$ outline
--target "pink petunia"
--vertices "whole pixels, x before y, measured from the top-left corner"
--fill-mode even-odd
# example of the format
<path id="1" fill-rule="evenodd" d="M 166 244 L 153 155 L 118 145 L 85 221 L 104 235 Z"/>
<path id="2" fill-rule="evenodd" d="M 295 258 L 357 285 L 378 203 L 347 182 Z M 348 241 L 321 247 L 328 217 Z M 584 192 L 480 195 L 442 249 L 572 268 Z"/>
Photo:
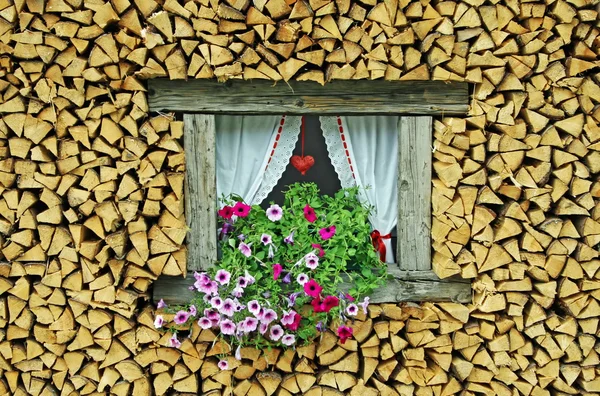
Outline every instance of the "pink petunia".
<path id="1" fill-rule="evenodd" d="M 231 219 L 234 213 L 234 209 L 232 207 L 228 206 L 224 206 L 222 209 L 218 210 L 218 215 L 223 218 L 226 219 Z"/>
<path id="2" fill-rule="evenodd" d="M 322 290 L 322 288 L 318 283 L 316 280 L 312 279 L 305 283 L 303 287 L 306 294 L 314 298 L 318 297 Z"/>
<path id="3" fill-rule="evenodd" d="M 302 286 L 303 286 L 307 283 L 309 279 L 308 275 L 304 274 L 305 273 L 300 273 L 297 277 L 296 279 L 298 283 Z"/>
<path id="4" fill-rule="evenodd" d="M 327 240 L 334 236 L 336 231 L 336 227 L 334 226 L 331 226 L 323 228 L 318 232 L 323 240 Z"/>
<path id="5" fill-rule="evenodd" d="M 224 319 L 226 320 L 221 321 L 220 326 L 221 333 L 225 334 L 226 335 L 232 335 L 235 333 L 236 327 L 234 322 L 228 319 Z"/>
<path id="6" fill-rule="evenodd" d="M 295 322 L 294 321 L 297 314 L 294 310 L 287 311 L 283 310 L 283 314 L 281 319 L 281 323 L 284 325 L 290 325 Z"/>
<path id="7" fill-rule="evenodd" d="M 241 242 L 238 248 L 243 255 L 247 257 L 250 257 L 252 253 L 251 248 L 252 243 L 245 244 L 247 243 Z"/>
<path id="8" fill-rule="evenodd" d="M 247 332 L 251 332 L 256 330 L 259 323 L 257 319 L 252 317 L 246 317 L 244 320 L 244 324 L 246 331 Z"/>
<path id="9" fill-rule="evenodd" d="M 243 276 L 239 276 L 236 285 L 236 287 L 240 288 L 244 288 L 248 286 L 248 280 Z"/>
<path id="10" fill-rule="evenodd" d="M 344 344 L 348 338 L 351 338 L 353 334 L 353 330 L 351 327 L 343 326 L 339 326 L 337 330 L 337 333 L 341 343 Z"/>
<path id="11" fill-rule="evenodd" d="M 296 231 L 292 231 L 288 236 L 284 238 L 284 243 L 291 245 L 294 245 L 294 241 L 293 236 L 294 238 L 294 232 Z"/>
<path id="12" fill-rule="evenodd" d="M 246 205 L 245 203 L 241 202 L 236 202 L 234 206 L 233 207 L 233 214 L 237 216 L 238 217 L 246 217 L 252 208 L 250 205 Z"/>
<path id="13" fill-rule="evenodd" d="M 172 347 L 176 348 L 180 348 L 181 347 L 181 343 L 177 337 L 177 333 L 175 332 L 171 338 L 169 340 L 169 345 Z"/>
<path id="14" fill-rule="evenodd" d="M 162 328 L 164 321 L 163 317 L 161 315 L 157 315 L 155 319 L 154 324 L 155 328 L 160 329 L 158 328 Z"/>
<path id="15" fill-rule="evenodd" d="M 228 285 L 231 277 L 231 274 L 227 270 L 221 269 L 219 270 L 218 270 L 215 276 L 215 280 L 219 282 L 222 285 Z"/>
<path id="16" fill-rule="evenodd" d="M 167 305 L 162 298 L 161 300 L 160 298 L 160 300 L 157 305 L 157 309 L 159 309 L 166 308 L 167 306 Z"/>
<path id="17" fill-rule="evenodd" d="M 223 314 L 230 317 L 233 316 L 235 309 L 235 304 L 233 300 L 229 298 L 228 298 L 223 301 L 223 303 L 221 307 L 220 307 L 219 311 Z"/>
<path id="18" fill-rule="evenodd" d="M 271 309 L 265 309 L 262 314 L 260 319 L 262 323 L 264 323 L 268 324 L 277 319 L 277 315 L 275 311 Z"/>
<path id="19" fill-rule="evenodd" d="M 258 316 L 259 313 L 261 308 L 260 305 L 257 300 L 250 300 L 252 301 L 248 302 L 248 309 L 253 315 Z"/>
<path id="20" fill-rule="evenodd" d="M 277 341 L 282 337 L 284 332 L 281 326 L 279 325 L 275 325 L 271 327 L 270 332 L 270 337 L 273 341 Z"/>
<path id="21" fill-rule="evenodd" d="M 195 305 L 191 305 L 188 310 L 189 314 L 192 316 L 196 316 L 197 312 L 197 309 Z"/>
<path id="22" fill-rule="evenodd" d="M 318 257 L 313 253 L 310 253 L 305 256 L 305 264 L 309 269 L 314 270 L 318 267 L 319 261 Z"/>
<path id="23" fill-rule="evenodd" d="M 272 238 L 271 235 L 264 233 L 261 236 L 261 241 L 265 246 L 270 244 L 272 242 Z"/>
<path id="24" fill-rule="evenodd" d="M 325 255 L 325 251 L 324 250 L 320 244 L 313 244 L 310 246 L 318 250 L 318 255 L 319 257 L 323 257 Z"/>
<path id="25" fill-rule="evenodd" d="M 283 269 L 281 265 L 281 264 L 278 263 L 273 265 L 273 279 L 276 280 L 278 279 Z"/>
<path id="26" fill-rule="evenodd" d="M 231 292 L 231 293 L 234 297 L 238 297 L 238 298 L 242 297 L 244 291 L 245 290 L 239 287 L 235 287 Z"/>
<path id="27" fill-rule="evenodd" d="M 223 303 L 223 301 L 219 296 L 215 296 L 210 299 L 210 303 L 212 307 L 216 309 L 220 309 Z"/>
<path id="28" fill-rule="evenodd" d="M 212 327 L 212 322 L 209 318 L 205 317 L 201 317 L 198 321 L 198 325 L 203 329 L 208 329 Z"/>
<path id="29" fill-rule="evenodd" d="M 314 209 L 307 204 L 304 208 L 303 210 L 305 219 L 311 223 L 315 222 L 317 218 L 315 213 Z"/>
<path id="30" fill-rule="evenodd" d="M 292 334 L 286 334 L 282 337 L 281 341 L 283 345 L 289 346 L 293 345 L 296 341 L 295 336 Z"/>
<path id="31" fill-rule="evenodd" d="M 177 312 L 173 320 L 178 325 L 186 323 L 189 318 L 190 314 L 186 311 L 181 310 Z"/>
<path id="32" fill-rule="evenodd" d="M 355 300 L 354 297 L 353 297 L 348 293 L 346 293 L 344 297 L 348 300 L 352 302 L 356 301 Z"/>
<path id="33" fill-rule="evenodd" d="M 261 323 L 259 326 L 259 331 L 261 335 L 263 335 L 267 332 L 268 328 L 269 325 L 266 323 Z"/>
<path id="34" fill-rule="evenodd" d="M 239 346 L 237 347 L 234 355 L 236 359 L 236 360 L 241 361 L 242 358 L 241 353 L 241 345 L 237 345 Z"/>
<path id="35" fill-rule="evenodd" d="M 292 323 L 290 324 L 285 325 L 286 328 L 293 331 L 297 331 L 301 322 L 302 318 L 300 314 L 296 313 L 296 314 Z"/>
<path id="36" fill-rule="evenodd" d="M 255 283 L 255 279 L 246 269 L 245 272 L 244 278 L 246 279 L 247 283 L 247 285 L 251 285 Z"/>
<path id="37" fill-rule="evenodd" d="M 220 360 L 218 363 L 218 368 L 221 370 L 227 370 L 229 369 L 229 365 L 227 361 L 225 360 Z"/>
<path id="38" fill-rule="evenodd" d="M 209 309 L 205 309 L 204 312 L 204 316 L 205 316 L 212 321 L 217 320 L 217 321 L 220 319 L 220 315 L 217 311 Z"/>
<path id="39" fill-rule="evenodd" d="M 349 304 L 346 309 L 346 313 L 350 316 L 356 316 L 358 312 L 358 306 L 355 304 Z"/>
<path id="40" fill-rule="evenodd" d="M 283 212 L 282 208 L 278 205 L 277 204 L 273 204 L 266 210 L 266 214 L 269 219 L 273 222 L 278 221 L 282 218 Z"/>
<path id="41" fill-rule="evenodd" d="M 369 296 L 366 296 L 363 301 L 364 302 L 357 304 L 362 307 L 364 314 L 367 314 L 367 309 L 369 304 L 370 298 Z"/>

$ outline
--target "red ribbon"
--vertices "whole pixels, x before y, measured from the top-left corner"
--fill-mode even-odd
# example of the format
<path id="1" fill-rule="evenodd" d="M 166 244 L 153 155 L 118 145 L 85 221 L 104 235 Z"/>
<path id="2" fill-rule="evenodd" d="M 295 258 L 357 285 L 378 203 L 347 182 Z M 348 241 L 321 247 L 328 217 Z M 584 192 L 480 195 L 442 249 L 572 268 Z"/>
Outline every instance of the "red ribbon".
<path id="1" fill-rule="evenodd" d="M 389 239 L 391 238 L 391 234 L 383 235 L 382 236 L 378 230 L 374 230 L 371 234 L 372 242 L 375 249 L 375 250 L 379 252 L 381 262 L 385 262 L 386 260 L 386 247 L 384 243 L 384 239 Z"/>

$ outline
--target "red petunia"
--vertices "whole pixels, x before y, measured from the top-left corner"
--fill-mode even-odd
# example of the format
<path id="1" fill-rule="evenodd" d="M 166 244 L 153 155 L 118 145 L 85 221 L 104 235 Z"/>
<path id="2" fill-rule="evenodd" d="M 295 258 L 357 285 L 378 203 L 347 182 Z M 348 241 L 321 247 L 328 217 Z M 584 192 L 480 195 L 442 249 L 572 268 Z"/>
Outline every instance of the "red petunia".
<path id="1" fill-rule="evenodd" d="M 310 280 L 304 284 L 304 290 L 306 294 L 314 298 L 318 297 L 321 291 L 322 291 L 322 287 L 313 279 Z"/>
<path id="2" fill-rule="evenodd" d="M 247 205 L 242 202 L 236 202 L 236 203 L 233 208 L 233 211 L 236 216 L 241 217 L 247 217 L 251 209 L 251 206 Z"/>
<path id="3" fill-rule="evenodd" d="M 345 326 L 339 326 L 337 332 L 339 338 L 341 343 L 344 344 L 346 340 L 352 337 L 353 333 L 353 329 L 349 327 Z"/>
<path id="4" fill-rule="evenodd" d="M 319 257 L 323 257 L 325 255 L 325 251 L 324 250 L 320 244 L 311 244 L 312 248 L 318 249 L 318 255 Z"/>
<path id="5" fill-rule="evenodd" d="M 231 219 L 231 218 L 234 213 L 234 211 L 232 207 L 230 206 L 224 206 L 223 208 L 218 211 L 218 215 L 225 219 Z"/>
<path id="6" fill-rule="evenodd" d="M 311 304 L 313 308 L 315 313 L 323 312 L 321 305 L 321 300 L 318 296 L 311 301 Z"/>
<path id="7" fill-rule="evenodd" d="M 313 223 L 317 218 L 314 209 L 312 208 L 307 204 L 304 208 L 303 213 L 304 211 L 304 216 L 308 222 Z"/>
<path id="8" fill-rule="evenodd" d="M 339 305 L 339 300 L 337 297 L 333 296 L 328 296 L 323 299 L 323 300 L 321 304 L 320 304 L 322 311 L 327 313 L 333 308 Z"/>

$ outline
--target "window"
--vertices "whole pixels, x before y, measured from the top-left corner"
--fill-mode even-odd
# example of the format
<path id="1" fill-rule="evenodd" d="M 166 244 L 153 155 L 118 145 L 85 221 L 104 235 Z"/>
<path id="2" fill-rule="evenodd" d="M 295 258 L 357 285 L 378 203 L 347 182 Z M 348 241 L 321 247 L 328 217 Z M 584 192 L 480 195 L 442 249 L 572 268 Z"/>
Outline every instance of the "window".
<path id="1" fill-rule="evenodd" d="M 242 82 L 223 84 L 202 81 L 166 82 L 150 81 L 150 110 L 182 111 L 184 121 L 184 143 L 186 154 L 186 217 L 191 230 L 188 236 L 188 271 L 200 270 L 214 262 L 217 256 L 216 231 L 217 190 L 216 175 L 216 123 L 214 113 L 223 114 L 324 114 L 338 123 L 341 132 L 350 122 L 335 118 L 336 114 L 364 115 L 368 114 L 393 115 L 398 129 L 398 150 L 397 173 L 398 222 L 397 229 L 397 264 L 389 264 L 388 271 L 395 278 L 372 296 L 372 301 L 380 302 L 450 300 L 465 302 L 470 301 L 470 283 L 460 279 L 440 279 L 431 269 L 431 166 L 432 114 L 455 114 L 466 111 L 467 93 L 466 84 L 448 85 L 431 82 L 396 83 L 371 81 L 336 84 L 320 87 L 313 84 L 301 84 L 291 87 Z M 189 297 L 184 295 L 192 279 L 160 277 L 155 284 L 154 297 L 172 301 L 185 301 Z M 407 114 L 426 114 L 417 116 Z"/>

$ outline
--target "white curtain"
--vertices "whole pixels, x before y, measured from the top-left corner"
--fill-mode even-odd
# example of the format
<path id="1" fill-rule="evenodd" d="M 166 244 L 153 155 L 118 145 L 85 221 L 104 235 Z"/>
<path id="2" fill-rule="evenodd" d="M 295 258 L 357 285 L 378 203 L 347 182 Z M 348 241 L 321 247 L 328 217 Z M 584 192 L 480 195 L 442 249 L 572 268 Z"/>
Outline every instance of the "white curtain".
<path id="1" fill-rule="evenodd" d="M 301 123 L 301 117 L 281 116 L 224 116 L 216 115 L 215 119 L 216 131 L 216 170 L 217 194 L 219 199 L 232 193 L 239 195 L 249 204 L 258 204 L 262 202 L 276 185 L 287 165 L 297 141 Z"/>
<path id="2" fill-rule="evenodd" d="M 398 210 L 397 206 L 398 130 L 399 116 L 340 116 L 338 117 L 320 117 L 321 123 L 330 158 L 344 188 L 356 185 L 363 187 L 368 187 L 361 196 L 361 201 L 375 207 L 370 219 L 372 227 L 383 236 L 390 234 L 397 223 Z M 387 238 L 382 240 L 386 248 L 385 262 L 394 262 L 392 240 Z"/>

